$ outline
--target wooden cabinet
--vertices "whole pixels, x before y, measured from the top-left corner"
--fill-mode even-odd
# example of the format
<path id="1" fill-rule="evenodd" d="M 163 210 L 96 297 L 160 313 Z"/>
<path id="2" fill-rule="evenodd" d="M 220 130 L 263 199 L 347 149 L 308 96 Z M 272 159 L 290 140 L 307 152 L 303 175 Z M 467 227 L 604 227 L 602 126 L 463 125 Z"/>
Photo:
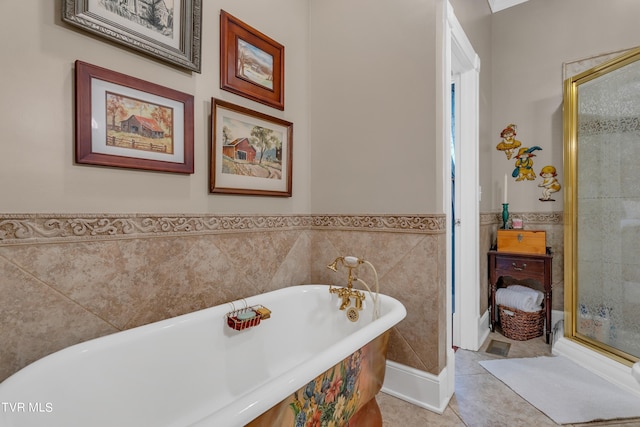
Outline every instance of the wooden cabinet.
<path id="1" fill-rule="evenodd" d="M 499 229 L 497 232 L 497 250 L 502 252 L 537 254 L 546 254 L 546 232 L 542 230 L 537 230 Z"/>
<path id="2" fill-rule="evenodd" d="M 497 309 L 495 296 L 498 286 L 498 279 L 501 277 L 511 277 L 517 280 L 532 279 L 541 283 L 544 290 L 545 328 L 545 334 L 546 342 L 549 343 L 551 330 L 552 296 L 552 255 L 546 254 L 511 253 L 507 252 L 489 251 L 488 256 L 489 267 L 490 313 L 491 330 L 494 331 L 497 320 Z"/>

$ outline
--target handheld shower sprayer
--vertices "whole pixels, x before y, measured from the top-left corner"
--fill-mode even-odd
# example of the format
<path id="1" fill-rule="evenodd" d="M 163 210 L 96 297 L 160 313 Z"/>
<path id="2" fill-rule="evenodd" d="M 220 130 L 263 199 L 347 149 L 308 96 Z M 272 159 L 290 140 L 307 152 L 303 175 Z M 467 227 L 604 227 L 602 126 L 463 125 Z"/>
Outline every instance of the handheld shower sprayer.
<path id="1" fill-rule="evenodd" d="M 375 319 L 379 317 L 379 309 L 378 298 L 379 290 L 378 275 L 376 269 L 369 261 L 353 256 L 339 256 L 330 264 L 326 267 L 336 272 L 338 271 L 338 263 L 341 263 L 348 268 L 348 279 L 347 288 L 348 292 L 351 292 L 354 280 L 361 283 L 367 290 L 373 302 L 373 318 Z M 373 272 L 375 280 L 375 296 L 370 288 L 365 281 L 353 275 L 353 270 L 362 264 L 367 264 Z M 331 287 L 329 292 L 334 292 Z M 344 302 L 340 309 L 344 308 Z"/>

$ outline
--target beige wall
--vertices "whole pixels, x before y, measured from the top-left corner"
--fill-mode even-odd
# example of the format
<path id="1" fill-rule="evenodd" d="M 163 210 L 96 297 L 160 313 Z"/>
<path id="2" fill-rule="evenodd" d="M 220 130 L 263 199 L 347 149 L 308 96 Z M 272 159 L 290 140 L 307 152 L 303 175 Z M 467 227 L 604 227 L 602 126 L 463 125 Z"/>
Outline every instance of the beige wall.
<path id="1" fill-rule="evenodd" d="M 311 187 L 312 211 L 348 213 L 412 213 L 443 212 L 442 202 L 437 196 L 442 184 L 442 162 L 438 149 L 436 122 L 437 103 L 436 94 L 436 70 L 439 65 L 436 54 L 436 1 L 408 0 L 371 2 L 366 0 L 311 0 L 310 5 L 310 99 L 312 154 Z"/>
<path id="2" fill-rule="evenodd" d="M 591 57 L 640 45 L 640 37 L 637 32 L 628 30 L 637 26 L 635 18 L 640 12 L 640 3 L 628 0 L 614 0 L 603 2 L 596 0 L 564 0 L 560 1 L 531 0 L 492 15 L 492 108 L 492 139 L 488 140 L 484 149 L 491 152 L 491 168 L 481 167 L 481 176 L 492 179 L 491 192 L 486 192 L 491 203 L 482 205 L 498 211 L 502 199 L 503 176 L 515 168 L 515 160 L 507 160 L 503 153 L 496 151 L 495 146 L 500 140 L 499 133 L 510 122 L 519 125 L 517 138 L 525 146 L 539 145 L 544 150 L 535 152 L 534 171 L 538 176 L 535 181 L 509 182 L 509 211 L 524 213 L 525 228 L 547 230 L 547 244 L 553 250 L 553 310 L 562 310 L 564 290 L 564 249 L 562 217 L 564 191 L 555 193 L 556 202 L 542 202 L 538 200 L 541 196 L 539 171 L 544 165 L 556 166 L 559 181 L 563 186 L 563 134 L 562 113 L 563 91 L 562 79 L 563 63 Z"/>
<path id="3" fill-rule="evenodd" d="M 3 58 L 0 83 L 0 117 L 3 153 L 0 157 L 0 175 L 3 183 L 0 194 L 2 212 L 159 212 L 306 213 L 310 210 L 308 98 L 307 2 L 294 0 L 271 0 L 267 2 L 227 1 L 203 2 L 202 45 L 202 74 L 196 74 L 178 69 L 75 28 L 61 21 L 61 0 L 34 0 L 23 2 L 12 2 L 0 16 L 0 36 L 4 42 L 0 48 Z M 191 94 L 195 97 L 195 174 L 187 175 L 74 165 L 74 63 L 77 59 Z M 293 198 L 257 198 L 208 194 L 208 161 L 210 138 L 209 121 L 211 97 L 220 98 L 294 123 Z M 276 110 L 221 90 L 219 86 L 219 9 L 226 10 L 284 45 L 286 74 L 285 111 Z"/>
<path id="4" fill-rule="evenodd" d="M 491 209 L 498 210 L 502 201 L 502 181 L 505 173 L 511 173 L 515 166 L 514 160 L 507 161 L 505 155 L 494 148 L 500 140 L 499 133 L 509 123 L 518 124 L 518 138 L 524 146 L 538 145 L 543 148 L 534 159 L 534 170 L 538 176 L 541 167 L 549 164 L 556 166 L 561 185 L 563 181 L 562 98 L 562 67 L 563 63 L 640 45 L 640 34 L 632 29 L 637 27 L 637 17 L 640 13 L 640 3 L 632 0 L 563 0 L 558 1 L 532 0 L 497 13 L 492 16 L 492 118 L 492 140 L 487 143 L 489 149 L 493 151 L 490 171 L 481 167 L 482 174 L 491 176 L 493 193 L 486 193 L 491 200 Z M 555 202 L 540 202 L 541 192 L 537 185 L 541 182 L 539 178 L 534 181 L 516 183 L 510 180 L 509 191 L 510 211 L 542 212 L 562 211 L 564 192 L 556 193 Z"/>
<path id="5" fill-rule="evenodd" d="M 472 0 L 450 0 L 454 11 L 481 61 L 480 86 L 480 184 L 482 188 L 481 212 L 501 211 L 504 173 L 510 176 L 515 166 L 515 159 L 507 160 L 504 154 L 495 148 L 500 140 L 500 132 L 510 122 L 518 125 L 518 139 L 526 146 L 538 145 L 544 150 L 535 152 L 534 169 L 538 176 L 540 168 L 548 164 L 556 166 L 561 184 L 563 180 L 562 99 L 562 64 L 608 52 L 618 51 L 640 45 L 640 36 L 630 29 L 636 25 L 634 19 L 640 11 L 640 3 L 630 0 L 615 0 L 604 2 L 597 0 L 562 0 L 553 2 L 542 0 L 531 0 L 491 15 L 487 2 Z M 538 178 L 534 181 L 515 182 L 509 177 L 509 209 L 513 212 L 559 212 L 563 210 L 563 191 L 556 193 L 555 202 L 540 202 L 541 192 L 537 185 L 542 181 Z"/>
<path id="6" fill-rule="evenodd" d="M 410 310 L 406 321 L 393 330 L 390 358 L 437 375 L 445 365 L 444 222 L 442 214 L 419 216 L 442 209 L 435 198 L 442 169 L 435 156 L 435 4 L 406 0 L 402 4 L 330 3 L 271 0 L 267 2 L 203 2 L 202 74 L 186 72 L 71 27 L 60 20 L 61 0 L 18 2 L 0 17 L 0 36 L 17 42 L 0 46 L 5 59 L 0 82 L 0 123 L 4 134 L 0 170 L 4 185 L 0 187 L 0 285 L 5 296 L 0 303 L 0 378 L 57 349 L 98 336 L 275 288 L 313 281 L 341 283 L 342 275 L 327 275 L 325 265 L 338 255 L 354 254 L 366 257 L 381 269 L 381 291 L 399 297 Z M 78 59 L 188 93 L 195 96 L 195 174 L 184 175 L 74 165 L 73 62 Z M 208 195 L 209 113 L 212 96 L 294 122 L 293 198 Z M 285 112 L 277 111 L 219 89 L 219 12 L 220 7 L 285 45 Z M 307 216 L 309 212 L 366 213 L 357 217 L 334 215 Z M 405 30 L 396 32 L 399 18 Z M 409 213 L 405 215 L 378 216 L 396 212 Z"/>
<path id="7" fill-rule="evenodd" d="M 490 169 L 485 166 L 491 164 L 493 152 L 491 144 L 495 138 L 492 129 L 492 54 L 491 25 L 492 15 L 488 2 L 473 0 L 450 0 L 456 17 L 460 23 L 480 60 L 479 93 L 479 145 L 478 150 L 479 172 L 479 183 L 482 193 L 479 207 L 481 212 L 488 212 L 495 209 L 491 202 L 491 193 L 492 181 Z"/>
<path id="8" fill-rule="evenodd" d="M 596 0 L 563 0 L 559 1 L 531 0 L 488 16 L 487 4 L 473 0 L 451 0 L 455 13 L 481 60 L 480 97 L 480 184 L 482 188 L 481 215 L 480 264 L 480 295 L 487 295 L 486 252 L 495 241 L 499 220 L 489 213 L 501 211 L 504 173 L 511 174 L 515 166 L 515 159 L 507 160 L 504 154 L 494 148 L 500 140 L 500 132 L 509 122 L 519 125 L 517 138 L 525 146 L 539 145 L 544 150 L 535 152 L 534 169 L 537 176 L 542 167 L 549 164 L 557 168 L 559 181 L 563 184 L 562 87 L 562 67 L 564 63 L 640 45 L 640 35 L 628 29 L 636 27 L 635 18 L 640 12 L 640 3 L 629 0 L 615 0 L 604 2 Z M 509 211 L 523 217 L 527 229 L 541 229 L 547 231 L 547 244 L 553 250 L 553 310 L 563 310 L 563 289 L 564 253 L 562 216 L 564 192 L 555 193 L 556 202 L 540 202 L 539 176 L 535 181 L 516 182 L 509 177 Z M 487 309 L 487 300 L 481 297 L 480 304 L 481 313 Z"/>

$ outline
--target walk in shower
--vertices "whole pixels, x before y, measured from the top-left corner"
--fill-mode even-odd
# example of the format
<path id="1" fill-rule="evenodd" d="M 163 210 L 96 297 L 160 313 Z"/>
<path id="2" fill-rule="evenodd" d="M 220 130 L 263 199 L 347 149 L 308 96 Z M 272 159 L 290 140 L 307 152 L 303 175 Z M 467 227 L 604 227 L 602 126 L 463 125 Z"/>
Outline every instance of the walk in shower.
<path id="1" fill-rule="evenodd" d="M 564 104 L 565 208 L 565 336 L 629 366 L 640 359 L 640 49 L 634 49 L 565 80 Z"/>

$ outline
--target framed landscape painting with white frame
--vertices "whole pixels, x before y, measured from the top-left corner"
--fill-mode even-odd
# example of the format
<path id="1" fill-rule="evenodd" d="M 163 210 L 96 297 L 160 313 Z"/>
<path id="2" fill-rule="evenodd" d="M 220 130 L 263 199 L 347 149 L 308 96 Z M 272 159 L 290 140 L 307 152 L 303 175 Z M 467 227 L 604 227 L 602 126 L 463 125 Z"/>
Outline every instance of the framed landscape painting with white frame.
<path id="1" fill-rule="evenodd" d="M 62 0 L 62 19 L 70 24 L 112 41 L 161 59 L 177 66 L 201 73 L 201 44 L 202 0 L 148 0 L 144 1 L 96 0 Z"/>
<path id="2" fill-rule="evenodd" d="M 75 61 L 76 85 L 76 163 L 191 174 L 194 170 L 194 96 L 146 81 L 80 61 Z"/>
<path id="3" fill-rule="evenodd" d="M 292 193 L 292 161 L 293 123 L 217 99 L 212 98 L 212 135 L 210 173 L 210 193 L 218 193 L 290 197 Z"/>

